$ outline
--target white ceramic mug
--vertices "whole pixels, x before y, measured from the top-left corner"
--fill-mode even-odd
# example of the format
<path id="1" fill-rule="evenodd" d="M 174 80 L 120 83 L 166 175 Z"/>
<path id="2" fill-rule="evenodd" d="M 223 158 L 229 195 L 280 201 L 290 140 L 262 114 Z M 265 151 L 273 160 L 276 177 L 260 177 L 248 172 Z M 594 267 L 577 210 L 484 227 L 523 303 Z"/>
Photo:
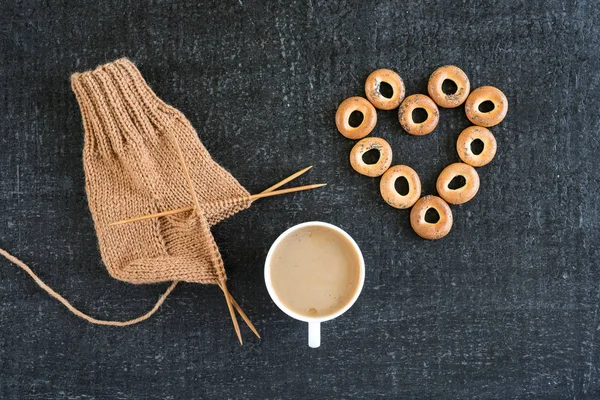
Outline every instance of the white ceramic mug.
<path id="1" fill-rule="evenodd" d="M 284 312 L 293 318 L 308 323 L 308 341 L 310 347 L 315 348 L 320 347 L 320 323 L 331 320 L 341 315 L 345 312 L 355 303 L 361 292 L 364 284 L 365 272 L 365 266 L 363 257 L 359 247 L 350 235 L 338 227 L 328 223 L 316 221 L 312 221 L 296 225 L 288 229 L 279 236 L 272 245 L 266 257 L 264 274 L 266 286 L 270 296 L 276 305 Z M 359 281 L 354 293 L 349 302 L 335 313 L 321 317 L 311 317 L 300 314 L 291 310 L 283 304 L 273 286 L 271 279 L 271 261 L 274 251 L 283 239 L 295 231 L 305 227 L 323 227 L 328 228 L 337 232 L 346 238 L 351 245 L 357 256 L 359 261 Z"/>

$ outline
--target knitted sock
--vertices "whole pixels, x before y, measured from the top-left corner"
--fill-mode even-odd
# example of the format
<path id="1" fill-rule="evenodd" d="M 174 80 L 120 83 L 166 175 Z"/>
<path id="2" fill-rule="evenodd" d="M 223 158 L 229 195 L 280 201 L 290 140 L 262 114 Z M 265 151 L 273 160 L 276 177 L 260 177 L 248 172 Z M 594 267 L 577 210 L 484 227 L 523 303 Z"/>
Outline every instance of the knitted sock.
<path id="1" fill-rule="evenodd" d="M 85 131 L 84 150 L 84 164 L 88 201 L 96 229 L 103 261 L 113 278 L 133 283 L 149 283 L 177 280 L 206 283 L 217 283 L 226 279 L 222 259 L 210 231 L 210 226 L 250 206 L 249 194 L 234 177 L 216 163 L 199 140 L 194 129 L 182 113 L 161 101 L 148 86 L 135 66 L 128 59 L 121 59 L 84 73 L 72 75 L 72 85 L 81 109 Z M 178 142 L 182 150 L 198 200 L 201 204 L 213 202 L 213 206 L 191 212 L 120 225 L 108 226 L 112 222 L 129 218 L 193 205 L 190 190 L 186 182 L 173 140 Z"/>

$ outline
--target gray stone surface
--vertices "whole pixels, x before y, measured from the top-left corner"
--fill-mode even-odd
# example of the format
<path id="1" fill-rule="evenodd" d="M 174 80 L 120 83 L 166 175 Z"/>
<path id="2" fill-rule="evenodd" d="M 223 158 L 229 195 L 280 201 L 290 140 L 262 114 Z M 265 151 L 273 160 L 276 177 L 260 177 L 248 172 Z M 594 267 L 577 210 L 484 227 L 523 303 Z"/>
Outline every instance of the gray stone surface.
<path id="1" fill-rule="evenodd" d="M 599 365 L 599 160 L 600 73 L 598 8 L 596 1 L 502 1 L 359 2 L 163 1 L 128 1 L 2 1 L 0 16 L 0 245 L 26 261 L 43 279 L 82 310 L 101 318 L 129 319 L 147 310 L 166 286 L 133 286 L 111 279 L 102 265 L 85 196 L 81 155 L 83 138 L 81 118 L 68 75 L 123 56 L 133 59 L 158 95 L 186 114 L 211 154 L 253 193 L 309 164 L 316 166 L 300 183 L 329 182 L 325 189 L 264 200 L 213 229 L 230 276 L 230 288 L 264 337 L 259 342 L 244 328 L 245 346 L 238 346 L 221 293 L 217 287 L 185 284 L 177 289 L 153 319 L 129 328 L 98 327 L 79 320 L 38 288 L 22 270 L 0 259 L 0 397 L 4 399 L 397 398 L 600 398 Z M 435 242 L 422 241 L 411 231 L 408 212 L 389 208 L 378 195 L 378 180 L 356 175 L 347 161 L 353 142 L 338 134 L 333 121 L 337 105 L 347 96 L 362 95 L 365 77 L 375 68 L 392 67 L 404 78 L 408 93 L 425 93 L 428 74 L 442 64 L 457 64 L 467 72 L 474 87 L 491 84 L 502 89 L 511 103 L 507 120 L 492 130 L 499 143 L 498 155 L 490 165 L 479 169 L 482 189 L 473 201 L 453 208 L 456 223 L 448 238 Z M 262 266 L 269 245 L 287 226 L 314 219 L 335 223 L 352 234 L 364 251 L 368 271 L 362 297 L 346 315 L 323 326 L 323 345 L 318 351 L 306 347 L 306 326 L 283 315 L 270 300 L 263 283 Z M 374 135 L 387 139 L 394 148 L 394 162 L 411 165 L 422 177 L 424 194 L 434 193 L 435 179 L 444 166 L 458 160 L 454 141 L 468 123 L 461 109 L 441 111 L 440 127 L 427 137 L 412 137 L 401 131 L 394 112 L 380 112 Z"/>

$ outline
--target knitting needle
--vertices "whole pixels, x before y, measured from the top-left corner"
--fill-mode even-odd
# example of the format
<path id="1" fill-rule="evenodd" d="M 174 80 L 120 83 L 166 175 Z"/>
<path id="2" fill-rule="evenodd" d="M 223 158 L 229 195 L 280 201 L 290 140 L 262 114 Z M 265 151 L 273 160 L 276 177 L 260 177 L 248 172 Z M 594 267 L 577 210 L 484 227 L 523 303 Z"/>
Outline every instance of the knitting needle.
<path id="1" fill-rule="evenodd" d="M 183 169 L 185 178 L 194 203 L 195 208 L 200 212 L 200 204 L 192 181 L 189 172 L 183 153 L 179 144 L 174 135 L 170 135 L 176 149 L 181 165 Z M 236 334 L 241 346 L 243 342 L 238 322 L 234 310 L 232 306 L 233 298 L 227 289 L 225 282 L 223 281 L 220 285 L 226 299 L 227 306 L 229 311 Z M 238 305 L 239 311 L 243 312 Z"/>
<path id="2" fill-rule="evenodd" d="M 234 327 L 241 346 L 243 343 L 237 319 L 232 306 L 232 304 L 249 327 L 259 339 L 260 336 L 254 326 L 229 292 L 224 281 L 219 285 L 223 291 Z M 184 171 L 185 178 L 193 198 L 194 204 L 198 211 L 200 211 L 200 204 L 195 191 L 183 153 L 176 138 L 172 135 L 171 137 L 177 151 L 180 162 Z"/>
<path id="3" fill-rule="evenodd" d="M 139 221 L 149 219 L 161 217 L 191 211 L 195 208 L 192 206 L 185 207 L 176 209 L 163 212 L 140 216 L 129 219 L 117 221 L 109 224 L 108 226 L 120 225 Z"/>
<path id="4" fill-rule="evenodd" d="M 300 191 L 309 190 L 325 186 L 327 185 L 325 182 L 320 184 L 314 184 L 290 188 L 286 189 L 276 190 L 271 192 L 255 194 L 250 196 L 250 200 L 253 201 L 261 198 L 275 196 L 283 194 L 296 192 Z"/>
<path id="5" fill-rule="evenodd" d="M 232 302 L 233 307 L 236 309 L 242 318 L 246 323 L 253 333 L 260 339 L 261 337 L 260 335 L 252 323 L 244 312 L 236 301 L 232 296 L 233 295 L 229 294 Z"/>
<path id="6" fill-rule="evenodd" d="M 241 346 L 242 344 L 243 346 L 243 341 L 241 335 L 240 329 L 232 306 L 232 298 L 230 294 L 227 289 L 225 282 L 221 282 L 220 281 L 219 286 L 222 290 L 224 294 L 228 308 L 234 327 L 237 336 Z"/>
<path id="7" fill-rule="evenodd" d="M 194 207 L 185 207 L 158 213 L 156 213 L 140 217 L 136 217 L 111 223 L 108 225 L 111 226 L 129 223 L 139 221 L 141 220 L 154 218 L 192 211 Z M 282 186 L 296 178 L 300 176 L 313 167 L 309 166 L 297 172 L 274 185 L 260 193 L 272 193 L 276 189 Z M 186 181 L 190 182 L 189 178 L 189 174 L 186 174 Z M 279 194 L 284 194 L 284 192 L 276 192 Z M 177 153 L 179 154 L 181 161 L 181 154 Z M 300 190 L 301 186 L 297 189 Z M 306 189 L 312 189 L 307 187 Z"/>
<path id="8" fill-rule="evenodd" d="M 194 206 L 190 206 L 167 211 L 132 218 L 111 223 L 107 226 L 111 226 L 129 223 L 166 216 L 194 210 Z M 325 186 L 327 184 L 313 184 L 309 185 L 279 190 L 276 190 L 271 192 L 255 194 L 250 196 L 250 202 L 264 197 L 268 197 L 283 194 L 313 189 Z"/>
<path id="9" fill-rule="evenodd" d="M 271 192 L 278 188 L 295 179 L 303 174 L 312 168 L 312 166 L 309 166 L 295 173 L 279 182 L 272 186 L 260 193 L 266 193 Z"/>

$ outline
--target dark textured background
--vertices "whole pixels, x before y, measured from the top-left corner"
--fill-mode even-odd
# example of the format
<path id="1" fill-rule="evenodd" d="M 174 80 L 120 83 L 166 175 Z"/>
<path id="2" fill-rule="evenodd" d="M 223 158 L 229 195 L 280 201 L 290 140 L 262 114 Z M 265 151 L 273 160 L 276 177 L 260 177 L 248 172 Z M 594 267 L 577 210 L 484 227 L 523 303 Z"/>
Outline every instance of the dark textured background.
<path id="1" fill-rule="evenodd" d="M 102 265 L 85 196 L 81 155 L 83 134 L 80 113 L 69 83 L 70 74 L 124 56 L 131 58 L 160 97 L 185 113 L 216 160 L 255 193 L 308 164 L 316 167 L 299 182 L 329 182 L 325 189 L 264 200 L 214 228 L 230 277 L 230 288 L 264 336 L 260 342 L 244 327 L 245 346 L 238 346 L 219 288 L 183 283 L 151 320 L 129 328 L 95 327 L 70 314 L 16 267 L 0 259 L 0 399 L 369 398 L 600 398 L 599 242 L 599 122 L 600 108 L 599 11 L 595 1 L 507 1 L 355 2 L 258 2 L 238 0 L 200 4 L 196 1 L 97 1 L 73 4 L 62 1 L 2 1 L 0 16 L 0 245 L 26 261 L 50 285 L 87 313 L 103 318 L 128 319 L 147 310 L 166 286 L 133 286 L 111 279 Z M 338 104 L 346 97 L 363 94 L 364 79 L 374 68 L 391 67 L 403 76 L 409 93 L 425 93 L 428 74 L 442 64 L 457 64 L 467 72 L 474 87 L 491 84 L 504 90 L 511 106 L 505 122 L 492 129 L 500 147 L 495 161 L 479 170 L 482 185 L 475 200 L 453 208 L 456 223 L 448 237 L 435 243 L 418 239 L 409 226 L 409 212 L 392 209 L 378 195 L 378 180 L 357 175 L 349 166 L 348 154 L 354 143 L 337 133 L 333 118 Z M 346 315 L 323 326 L 323 345 L 318 351 L 306 347 L 306 326 L 283 315 L 270 300 L 263 282 L 263 261 L 271 242 L 287 227 L 313 218 L 337 224 L 353 235 L 363 250 L 367 266 L 365 288 L 358 302 Z M 461 109 L 441 111 L 441 124 L 429 137 L 411 137 L 401 131 L 394 112 L 381 112 L 374 135 L 386 138 L 394 148 L 394 162 L 409 164 L 420 173 L 425 194 L 433 193 L 435 179 L 444 166 L 457 160 L 454 140 L 468 123 Z"/>

